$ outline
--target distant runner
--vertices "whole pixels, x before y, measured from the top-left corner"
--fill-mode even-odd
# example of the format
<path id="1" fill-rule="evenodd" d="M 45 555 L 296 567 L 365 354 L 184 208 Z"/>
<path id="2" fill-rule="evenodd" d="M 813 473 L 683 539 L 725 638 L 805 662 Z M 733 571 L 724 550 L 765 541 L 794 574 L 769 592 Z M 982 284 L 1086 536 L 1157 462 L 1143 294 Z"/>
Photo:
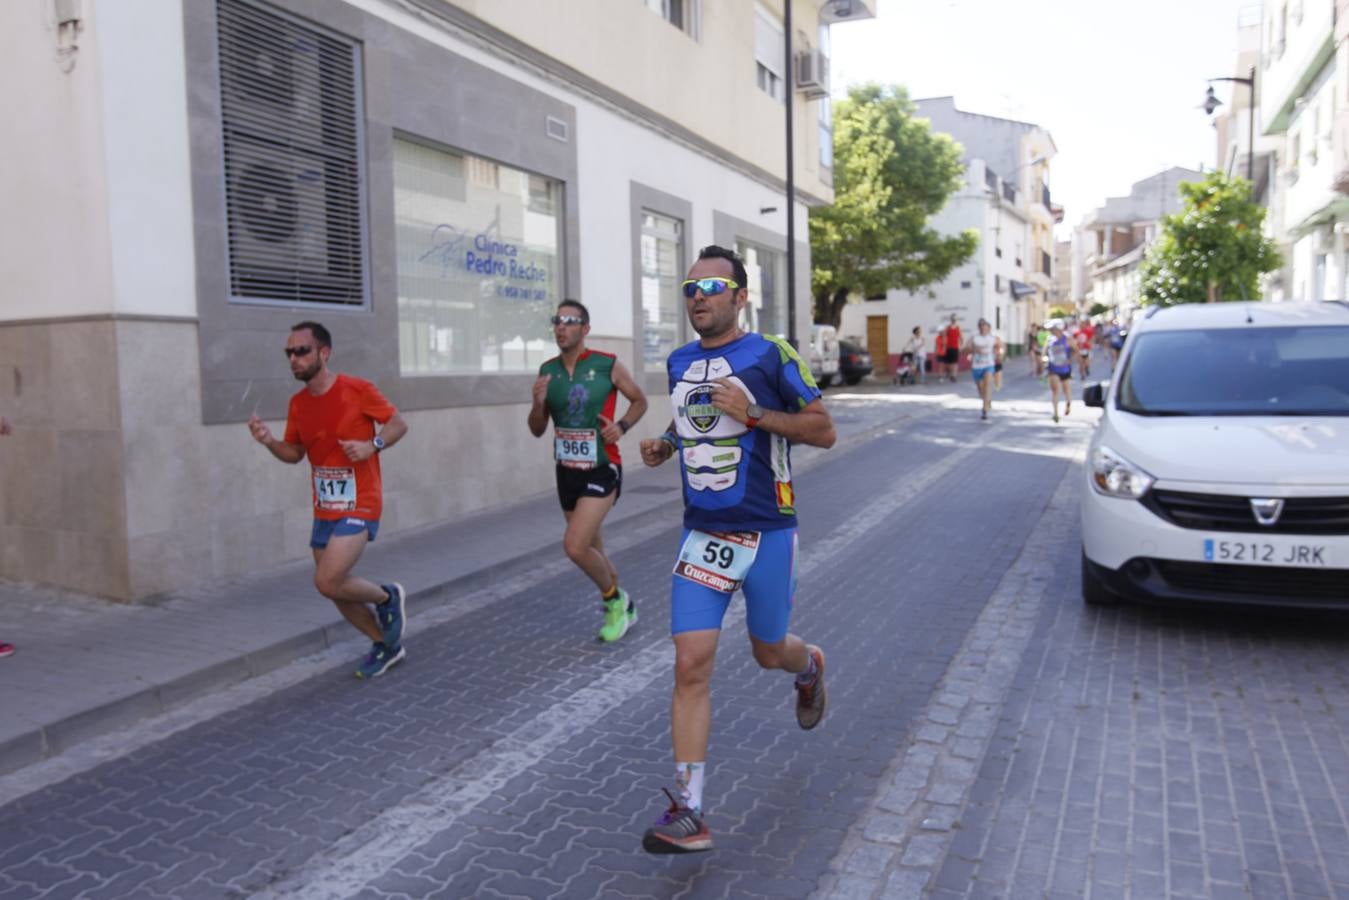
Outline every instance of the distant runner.
<path id="1" fill-rule="evenodd" d="M 971 370 L 974 383 L 982 401 L 981 420 L 986 421 L 991 410 L 991 398 L 997 365 L 1001 360 L 1003 353 L 1003 344 L 1002 339 L 992 333 L 990 324 L 986 319 L 980 318 L 977 325 L 978 333 L 971 336 L 964 349 L 971 357 Z"/>
<path id="2" fill-rule="evenodd" d="M 1062 325 L 1055 321 L 1051 327 L 1051 336 L 1045 346 L 1045 358 L 1048 381 L 1050 386 L 1054 421 L 1059 422 L 1058 404 L 1060 391 L 1064 394 L 1064 416 L 1071 413 L 1071 387 L 1073 350 L 1070 341 L 1064 333 Z"/>

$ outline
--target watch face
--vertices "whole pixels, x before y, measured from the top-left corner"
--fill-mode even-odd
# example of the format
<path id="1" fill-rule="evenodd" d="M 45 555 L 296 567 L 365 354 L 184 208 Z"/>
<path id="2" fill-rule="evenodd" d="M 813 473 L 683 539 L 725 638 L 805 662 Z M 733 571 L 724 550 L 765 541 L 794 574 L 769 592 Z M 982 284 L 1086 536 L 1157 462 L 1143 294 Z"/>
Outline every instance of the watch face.
<path id="1" fill-rule="evenodd" d="M 764 412 L 761 406 L 752 403 L 748 405 L 747 411 L 748 417 L 756 419 L 762 418 Z"/>

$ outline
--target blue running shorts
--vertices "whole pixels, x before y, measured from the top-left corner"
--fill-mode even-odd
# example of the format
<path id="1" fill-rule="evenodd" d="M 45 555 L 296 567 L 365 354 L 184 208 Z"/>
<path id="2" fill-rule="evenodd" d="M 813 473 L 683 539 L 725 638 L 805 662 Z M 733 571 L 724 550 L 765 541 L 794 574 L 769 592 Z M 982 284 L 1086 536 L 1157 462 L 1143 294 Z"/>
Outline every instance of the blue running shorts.
<path id="1" fill-rule="evenodd" d="M 979 367 L 971 370 L 974 382 L 977 384 L 987 377 L 995 372 L 995 366 Z"/>
<path id="2" fill-rule="evenodd" d="M 787 635 L 796 585 L 797 528 L 762 532 L 758 552 L 741 588 L 745 596 L 748 632 L 758 641 L 771 644 L 781 641 Z M 721 591 L 678 575 L 672 575 L 671 633 L 720 628 L 733 594 Z M 680 542 L 681 548 L 691 532 L 687 528 L 682 531 Z"/>
<path id="3" fill-rule="evenodd" d="M 370 543 L 375 540 L 379 527 L 379 520 L 369 520 L 353 517 L 344 517 L 340 519 L 314 519 L 311 534 L 310 548 L 315 549 L 324 549 L 333 536 L 339 537 L 353 535 L 367 530 Z"/>

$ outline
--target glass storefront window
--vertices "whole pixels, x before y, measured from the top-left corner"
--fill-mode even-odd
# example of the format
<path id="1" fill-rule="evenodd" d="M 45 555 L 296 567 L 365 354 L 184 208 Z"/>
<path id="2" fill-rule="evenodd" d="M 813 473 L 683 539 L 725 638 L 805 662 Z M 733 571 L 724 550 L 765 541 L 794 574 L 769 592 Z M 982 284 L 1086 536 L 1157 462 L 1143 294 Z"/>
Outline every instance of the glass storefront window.
<path id="1" fill-rule="evenodd" d="M 480 158 L 439 149 L 405 139 L 394 140 L 394 170 L 400 370 L 405 375 L 533 371 L 556 351 L 547 320 L 562 295 L 562 183 Z"/>
<path id="2" fill-rule="evenodd" d="M 744 260 L 748 279 L 748 301 L 741 315 L 741 328 L 767 335 L 786 336 L 785 254 L 743 240 L 737 242 L 737 251 Z"/>
<path id="3" fill-rule="evenodd" d="M 683 305 L 680 298 L 682 234 L 683 222 L 643 209 L 640 239 L 642 319 L 643 323 L 643 356 L 646 370 L 663 371 L 667 358 L 679 343 L 679 324 L 683 316 Z"/>

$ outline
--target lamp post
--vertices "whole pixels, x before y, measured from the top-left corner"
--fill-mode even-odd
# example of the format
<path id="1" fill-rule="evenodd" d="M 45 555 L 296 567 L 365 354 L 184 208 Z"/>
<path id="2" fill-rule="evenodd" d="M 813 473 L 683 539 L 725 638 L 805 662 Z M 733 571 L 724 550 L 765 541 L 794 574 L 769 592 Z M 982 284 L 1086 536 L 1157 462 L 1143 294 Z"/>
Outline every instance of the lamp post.
<path id="1" fill-rule="evenodd" d="M 1216 96 L 1211 82 L 1220 81 L 1233 82 L 1245 85 L 1249 89 L 1248 120 L 1248 146 L 1247 179 L 1251 186 L 1249 190 L 1254 191 L 1253 167 L 1254 153 L 1253 143 L 1254 139 L 1255 84 L 1256 66 L 1251 65 L 1248 77 L 1221 77 L 1208 79 L 1209 83 L 1206 93 L 1205 101 L 1202 106 L 1206 113 L 1211 115 L 1221 103 Z"/>

